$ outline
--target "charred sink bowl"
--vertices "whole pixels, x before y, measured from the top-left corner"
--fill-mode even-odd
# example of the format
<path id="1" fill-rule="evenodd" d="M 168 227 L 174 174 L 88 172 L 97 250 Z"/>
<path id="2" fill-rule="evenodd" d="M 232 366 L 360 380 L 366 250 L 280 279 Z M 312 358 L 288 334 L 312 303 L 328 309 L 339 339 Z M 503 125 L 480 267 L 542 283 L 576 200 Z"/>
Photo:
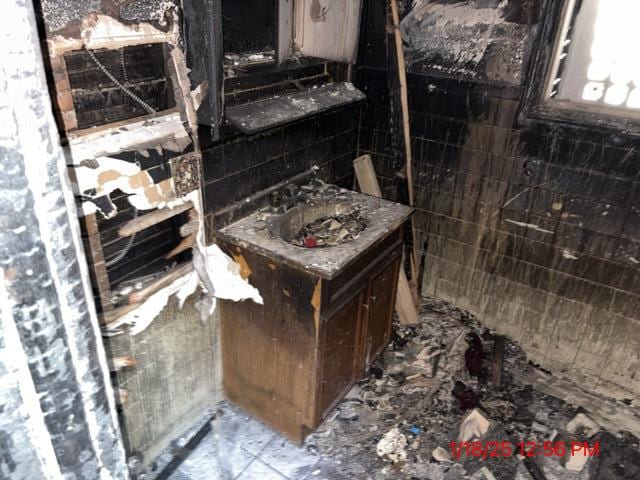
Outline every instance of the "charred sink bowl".
<path id="1" fill-rule="evenodd" d="M 285 213 L 276 217 L 274 222 L 270 226 L 270 231 L 295 247 L 305 248 L 303 240 L 301 240 L 310 229 L 309 227 L 313 225 L 317 226 L 317 230 L 324 230 L 325 235 L 319 234 L 317 241 L 314 235 L 314 242 L 318 242 L 314 248 L 332 248 L 356 239 L 366 227 L 369 222 L 362 214 L 349 203 L 341 202 L 324 201 L 316 203 L 300 203 Z M 340 227 L 332 229 L 334 223 Z M 325 241 L 322 236 L 327 237 Z"/>
<path id="2" fill-rule="evenodd" d="M 217 237 L 226 242 L 243 247 L 296 268 L 311 272 L 325 279 L 332 279 L 356 259 L 370 248 L 381 241 L 405 222 L 413 212 L 413 208 L 379 198 L 329 185 L 314 185 L 301 188 L 304 193 L 290 209 L 282 213 L 276 213 L 267 208 L 254 212 L 216 232 Z M 354 238 L 346 242 L 326 248 L 304 248 L 292 245 L 291 242 L 304 226 L 320 218 L 348 214 L 355 211 L 366 221 L 366 227 Z"/>

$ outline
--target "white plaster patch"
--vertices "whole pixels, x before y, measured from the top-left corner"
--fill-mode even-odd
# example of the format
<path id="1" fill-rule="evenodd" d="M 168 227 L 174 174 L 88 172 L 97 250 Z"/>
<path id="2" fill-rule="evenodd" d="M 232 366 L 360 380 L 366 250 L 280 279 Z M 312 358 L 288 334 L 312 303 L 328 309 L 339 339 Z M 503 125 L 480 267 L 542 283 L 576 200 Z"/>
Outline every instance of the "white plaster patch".
<path id="1" fill-rule="evenodd" d="M 376 449 L 377 455 L 394 463 L 406 461 L 407 457 L 406 447 L 408 442 L 406 436 L 396 427 L 387 432 L 378 443 Z"/>
<path id="2" fill-rule="evenodd" d="M 126 25 L 107 15 L 93 15 L 86 18 L 83 22 L 81 34 L 81 39 L 74 39 L 57 36 L 48 41 L 50 55 L 59 55 L 68 51 L 80 49 L 84 46 L 90 49 L 108 48 L 113 49 L 128 46 L 152 43 L 167 43 L 177 45 L 178 33 L 178 23 L 174 15 L 173 27 L 165 33 L 148 23 Z"/>
<path id="3" fill-rule="evenodd" d="M 571 260 L 578 260 L 579 258 L 575 253 L 568 249 L 564 249 L 562 253 L 563 257 L 563 258 Z"/>

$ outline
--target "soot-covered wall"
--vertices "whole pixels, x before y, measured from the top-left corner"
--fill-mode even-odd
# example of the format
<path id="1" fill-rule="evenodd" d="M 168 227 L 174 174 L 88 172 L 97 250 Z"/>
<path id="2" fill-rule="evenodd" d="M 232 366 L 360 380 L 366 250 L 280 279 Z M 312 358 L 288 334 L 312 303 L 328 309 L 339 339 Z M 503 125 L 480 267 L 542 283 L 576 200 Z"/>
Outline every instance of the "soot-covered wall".
<path id="1" fill-rule="evenodd" d="M 406 45 L 417 214 L 416 223 L 421 251 L 426 256 L 425 293 L 441 297 L 475 313 L 487 325 L 521 342 L 532 360 L 556 373 L 565 372 L 584 385 L 625 398 L 640 393 L 640 237 L 640 156 L 635 135 L 615 129 L 532 119 L 522 105 L 536 79 L 530 67 L 545 59 L 535 53 L 548 52 L 554 36 L 543 32 L 539 19 L 558 14 L 540 1 L 478 1 L 417 0 L 405 3 L 403 29 Z M 360 153 L 370 153 L 387 196 L 394 197 L 399 152 L 398 103 L 390 91 L 397 92 L 395 58 L 387 58 L 387 50 L 393 54 L 393 42 L 386 46 L 387 36 L 385 2 L 368 1 L 357 86 L 369 95 L 361 116 Z"/>
<path id="2" fill-rule="evenodd" d="M 318 177 L 326 181 L 350 188 L 353 184 L 353 160 L 357 154 L 359 105 L 352 105 L 340 108 L 258 134 L 249 136 L 230 131 L 223 131 L 223 140 L 215 144 L 203 142 L 203 168 L 205 212 L 207 219 L 209 242 L 213 239 L 213 214 L 218 211 L 253 194 L 301 173 L 315 166 L 319 167 Z"/>

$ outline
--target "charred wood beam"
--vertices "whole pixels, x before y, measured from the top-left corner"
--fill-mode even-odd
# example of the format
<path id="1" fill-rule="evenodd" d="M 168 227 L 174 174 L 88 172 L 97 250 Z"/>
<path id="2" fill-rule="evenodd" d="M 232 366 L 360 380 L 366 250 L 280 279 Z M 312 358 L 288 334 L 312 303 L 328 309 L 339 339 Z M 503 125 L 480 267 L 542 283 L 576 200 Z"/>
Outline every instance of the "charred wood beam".
<path id="1" fill-rule="evenodd" d="M 190 201 L 174 208 L 167 208 L 156 210 L 150 213 L 131 220 L 119 229 L 119 237 L 128 237 L 145 229 L 169 219 L 193 208 L 193 204 Z"/>

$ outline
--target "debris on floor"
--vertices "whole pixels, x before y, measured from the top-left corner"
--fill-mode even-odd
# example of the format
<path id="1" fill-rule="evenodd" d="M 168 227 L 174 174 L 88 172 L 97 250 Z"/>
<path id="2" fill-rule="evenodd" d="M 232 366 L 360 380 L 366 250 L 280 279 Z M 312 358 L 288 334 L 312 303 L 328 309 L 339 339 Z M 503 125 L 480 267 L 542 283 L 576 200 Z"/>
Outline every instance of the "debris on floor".
<path id="1" fill-rule="evenodd" d="M 405 435 L 397 428 L 393 428 L 387 432 L 377 444 L 377 455 L 394 463 L 402 462 L 406 461 L 407 455 L 406 451 L 407 439 Z"/>
<path id="2" fill-rule="evenodd" d="M 625 479 L 640 478 L 640 455 L 637 438 L 630 433 L 609 434 L 605 425 L 600 425 L 583 409 L 538 391 L 518 379 L 526 377 L 523 373 L 535 368 L 517 345 L 480 326 L 471 315 L 439 300 L 425 299 L 419 325 L 396 326 L 391 344 L 370 370 L 370 376 L 356 385 L 317 431 L 308 437 L 306 446 L 334 468 L 339 475 L 325 478 L 418 479 L 438 480 L 442 479 L 553 480 Z"/>
<path id="3" fill-rule="evenodd" d="M 313 248 L 330 247 L 339 245 L 355 239 L 367 227 L 367 222 L 356 209 L 355 211 L 330 217 L 323 217 L 315 221 L 304 226 L 291 242 L 294 245 L 307 248 Z"/>
<path id="4" fill-rule="evenodd" d="M 391 344 L 370 369 L 368 378 L 358 383 L 332 412 L 318 430 L 310 435 L 301 449 L 224 402 L 217 410 L 206 438 L 171 476 L 158 476 L 157 472 L 167 470 L 171 454 L 155 464 L 156 475 L 149 471 L 138 479 L 200 480 L 269 478 L 297 480 L 384 480 L 389 479 L 434 480 L 633 480 L 640 478 L 640 440 L 618 424 L 611 427 L 596 419 L 604 418 L 601 412 L 592 412 L 540 391 L 520 379 L 531 378 L 531 371 L 536 370 L 518 346 L 482 327 L 467 313 L 441 301 L 424 299 L 420 324 L 404 326 L 395 325 Z M 640 419 L 639 409 L 619 402 L 615 407 L 629 415 L 629 408 Z M 181 452 L 190 442 L 188 436 L 180 441 Z"/>

